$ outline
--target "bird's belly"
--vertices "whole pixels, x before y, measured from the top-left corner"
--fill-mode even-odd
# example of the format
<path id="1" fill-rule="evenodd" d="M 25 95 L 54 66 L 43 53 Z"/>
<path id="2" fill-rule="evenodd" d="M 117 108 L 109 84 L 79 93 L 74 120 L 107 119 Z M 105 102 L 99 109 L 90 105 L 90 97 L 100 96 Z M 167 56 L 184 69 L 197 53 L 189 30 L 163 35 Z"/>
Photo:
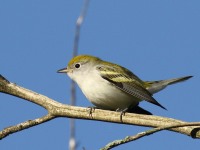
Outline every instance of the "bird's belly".
<path id="1" fill-rule="evenodd" d="M 92 103 L 96 106 L 103 109 L 116 110 L 123 110 L 130 107 L 130 106 L 134 106 L 138 104 L 140 100 L 131 95 L 124 92 L 113 85 L 104 80 L 101 84 L 96 84 L 95 82 L 89 83 L 87 83 L 87 88 L 82 89 L 82 90 L 84 94 L 87 98 Z"/>

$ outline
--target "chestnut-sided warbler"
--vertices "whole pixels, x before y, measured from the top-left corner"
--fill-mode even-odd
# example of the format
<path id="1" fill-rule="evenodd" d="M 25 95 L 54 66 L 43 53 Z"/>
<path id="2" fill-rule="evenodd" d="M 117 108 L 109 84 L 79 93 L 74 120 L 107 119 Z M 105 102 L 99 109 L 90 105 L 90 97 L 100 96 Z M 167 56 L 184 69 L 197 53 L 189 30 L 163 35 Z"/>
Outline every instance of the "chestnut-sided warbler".
<path id="1" fill-rule="evenodd" d="M 156 81 L 143 81 L 130 71 L 127 69 L 119 65 L 104 61 L 96 57 L 87 55 L 81 55 L 75 57 L 69 61 L 68 65 L 66 68 L 58 70 L 58 73 L 67 73 L 68 76 L 77 83 L 88 100 L 98 108 L 112 110 L 124 111 L 146 114 L 151 114 L 151 113 L 139 107 L 138 104 L 143 100 L 152 103 L 165 109 L 162 105 L 157 102 L 152 96 L 154 93 L 158 92 L 168 86 L 168 85 L 187 80 L 193 76 L 187 76 L 173 79 Z"/>

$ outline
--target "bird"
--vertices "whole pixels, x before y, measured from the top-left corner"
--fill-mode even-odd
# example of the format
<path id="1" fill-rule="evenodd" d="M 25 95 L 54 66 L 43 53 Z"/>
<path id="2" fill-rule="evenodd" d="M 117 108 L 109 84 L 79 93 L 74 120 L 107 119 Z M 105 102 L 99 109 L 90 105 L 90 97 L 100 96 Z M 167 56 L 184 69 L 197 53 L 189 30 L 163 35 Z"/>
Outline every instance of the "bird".
<path id="1" fill-rule="evenodd" d="M 189 79 L 194 76 L 187 76 L 165 80 L 149 81 L 144 81 L 141 79 L 128 69 L 117 64 L 106 61 L 94 56 L 88 55 L 78 55 L 71 59 L 66 67 L 57 71 L 59 73 L 66 73 L 71 79 L 77 83 L 83 93 L 90 102 L 97 108 L 101 109 L 124 112 L 128 112 L 140 114 L 152 115 L 152 113 L 140 107 L 139 104 L 140 102 L 145 101 L 151 103 L 165 109 L 167 109 L 159 103 L 152 95 L 164 89 L 169 85 L 175 84 Z"/>

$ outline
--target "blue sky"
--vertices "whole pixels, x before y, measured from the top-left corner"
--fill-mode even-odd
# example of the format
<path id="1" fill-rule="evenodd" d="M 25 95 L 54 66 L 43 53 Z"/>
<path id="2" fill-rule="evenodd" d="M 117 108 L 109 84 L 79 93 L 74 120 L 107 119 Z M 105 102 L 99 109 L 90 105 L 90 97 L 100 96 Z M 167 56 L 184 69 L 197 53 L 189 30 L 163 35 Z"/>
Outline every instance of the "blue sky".
<path id="1" fill-rule="evenodd" d="M 90 54 L 126 67 L 131 70 L 143 80 L 157 80 L 183 76 L 188 75 L 192 75 L 195 77 L 186 82 L 172 86 L 154 96 L 168 111 L 162 109 L 144 101 L 141 106 L 146 109 L 157 115 L 188 121 L 199 121 L 199 108 L 200 102 L 199 97 L 200 69 L 200 62 L 199 58 L 200 54 L 200 1 L 196 0 L 189 1 L 183 0 L 167 0 L 161 1 L 157 0 L 149 1 L 145 0 L 109 1 L 102 0 L 100 1 L 92 1 L 89 6 L 88 14 L 81 30 L 79 50 L 79 54 Z M 37 0 L 31 1 L 23 0 L 19 1 L 11 0 L 1 0 L 0 3 L 0 69 L 0 73 L 13 82 L 54 99 L 62 103 L 69 104 L 70 92 L 70 80 L 67 76 L 55 73 L 59 69 L 65 67 L 72 56 L 73 43 L 75 27 L 75 23 L 83 3 L 81 0 L 71 1 Z M 0 142 L 1 149 L 11 150 L 26 149 L 33 150 L 38 149 L 55 149 L 64 150 L 68 149 L 69 127 L 69 119 L 65 118 L 59 118 L 41 125 L 11 135 L 7 137 Z M 76 137 L 79 144 L 78 149 L 97 149 L 116 139 L 121 139 L 128 135 L 133 135 L 137 133 L 149 129 L 142 127 L 93 121 L 81 120 L 76 120 Z M 0 129 L 31 119 L 40 117 L 46 114 L 45 110 L 36 105 L 12 96 L 0 94 L 1 103 L 0 108 Z M 166 131 L 155 134 L 116 148 L 117 150 L 128 149 L 146 149 L 150 147 L 155 150 L 182 149 L 194 149 L 199 145 L 199 141 L 183 135 Z M 77 87 L 77 105 L 86 107 L 91 105 Z"/>

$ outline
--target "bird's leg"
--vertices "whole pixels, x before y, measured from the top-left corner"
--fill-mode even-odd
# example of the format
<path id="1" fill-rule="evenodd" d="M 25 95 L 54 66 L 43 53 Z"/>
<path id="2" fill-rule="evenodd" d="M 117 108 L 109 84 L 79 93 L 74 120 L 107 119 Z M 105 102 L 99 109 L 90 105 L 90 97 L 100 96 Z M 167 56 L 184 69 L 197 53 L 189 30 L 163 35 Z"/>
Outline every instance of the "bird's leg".
<path id="1" fill-rule="evenodd" d="M 118 108 L 116 111 L 118 112 L 122 112 L 120 114 L 120 121 L 123 122 L 122 120 L 122 116 L 125 115 L 126 111 L 127 113 L 128 108 L 123 109 L 123 110 Z"/>
<path id="2" fill-rule="evenodd" d="M 90 115 L 92 119 L 92 114 L 95 110 L 96 109 L 98 108 L 95 106 L 90 106 L 88 107 L 89 111 L 89 117 Z"/>

